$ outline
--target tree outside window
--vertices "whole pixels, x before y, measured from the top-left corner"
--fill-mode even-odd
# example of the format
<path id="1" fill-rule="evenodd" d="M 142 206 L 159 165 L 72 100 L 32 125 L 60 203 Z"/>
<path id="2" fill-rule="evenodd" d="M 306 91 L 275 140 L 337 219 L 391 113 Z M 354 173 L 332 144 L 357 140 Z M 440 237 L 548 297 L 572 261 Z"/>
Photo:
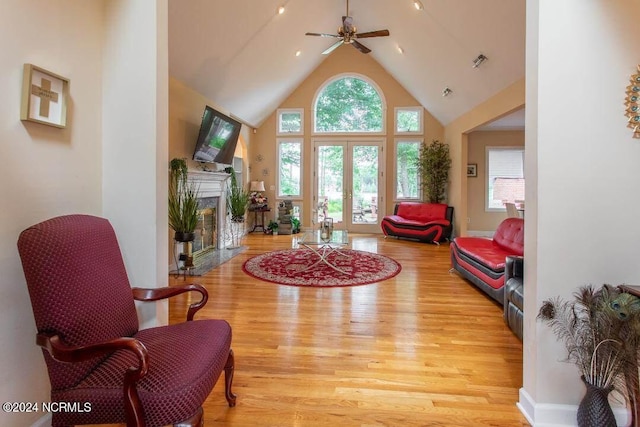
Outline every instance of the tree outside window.
<path id="1" fill-rule="evenodd" d="M 420 199 L 419 191 L 420 185 L 418 169 L 418 161 L 421 141 L 417 140 L 411 141 L 396 141 L 396 199 Z"/>
<path id="2" fill-rule="evenodd" d="M 277 133 L 280 135 L 288 134 L 289 135 L 300 135 L 303 133 L 304 119 L 303 109 L 277 109 Z"/>
<path id="3" fill-rule="evenodd" d="M 321 133 L 326 132 L 383 132 L 383 103 L 380 95 L 375 87 L 365 80 L 352 76 L 348 76 L 336 80 L 326 85 L 317 98 L 315 106 L 315 132 Z"/>
<path id="4" fill-rule="evenodd" d="M 423 129 L 422 120 L 422 107 L 398 107 L 395 111 L 395 120 L 396 126 L 395 130 L 396 134 L 421 134 Z"/>
<path id="5" fill-rule="evenodd" d="M 280 140 L 278 143 L 278 197 L 301 197 L 302 160 L 302 140 Z"/>

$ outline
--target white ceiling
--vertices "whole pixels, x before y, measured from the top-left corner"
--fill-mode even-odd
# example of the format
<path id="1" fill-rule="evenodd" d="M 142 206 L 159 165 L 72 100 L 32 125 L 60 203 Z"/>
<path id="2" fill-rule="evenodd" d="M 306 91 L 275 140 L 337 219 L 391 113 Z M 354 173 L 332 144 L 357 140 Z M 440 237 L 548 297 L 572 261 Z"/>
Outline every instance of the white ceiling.
<path id="1" fill-rule="evenodd" d="M 305 36 L 305 32 L 335 33 L 346 10 L 346 0 L 169 0 L 169 73 L 212 100 L 220 107 L 253 126 L 259 125 L 326 57 L 320 53 L 333 43 L 336 39 Z M 428 110 L 445 125 L 524 76 L 525 72 L 525 0 L 422 0 L 424 11 L 415 10 L 412 0 L 350 0 L 350 13 L 359 32 L 388 29 L 391 36 L 359 40 L 372 50 L 370 55 L 392 75 Z M 490 58 L 478 68 L 472 68 L 472 61 L 481 53 Z M 441 96 L 446 86 L 454 92 L 446 97 Z M 279 16 L 277 10 L 283 4 L 286 12 Z M 398 52 L 397 46 L 403 47 L 404 55 Z M 299 49 L 301 56 L 294 56 Z"/>

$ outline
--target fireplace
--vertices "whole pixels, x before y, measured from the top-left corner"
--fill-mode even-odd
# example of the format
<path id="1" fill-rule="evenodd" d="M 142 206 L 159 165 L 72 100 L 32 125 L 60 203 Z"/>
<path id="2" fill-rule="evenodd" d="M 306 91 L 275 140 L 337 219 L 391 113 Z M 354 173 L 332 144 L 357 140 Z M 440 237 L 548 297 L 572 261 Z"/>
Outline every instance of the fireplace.
<path id="1" fill-rule="evenodd" d="M 208 252 L 218 248 L 218 243 L 217 236 L 218 232 L 217 225 L 217 217 L 218 197 L 207 197 L 198 199 L 199 209 L 198 213 L 199 219 L 195 231 L 196 238 L 193 243 L 193 249 L 194 262 L 197 263 L 198 258 Z"/>
<path id="2" fill-rule="evenodd" d="M 196 266 L 207 259 L 215 251 L 224 247 L 226 201 L 224 196 L 225 186 L 225 182 L 229 175 L 221 172 L 211 172 L 189 171 L 188 177 L 189 181 L 195 183 L 198 188 L 200 197 L 198 200 L 199 212 L 199 220 L 195 232 L 196 238 L 193 244 L 193 253 L 194 263 Z"/>

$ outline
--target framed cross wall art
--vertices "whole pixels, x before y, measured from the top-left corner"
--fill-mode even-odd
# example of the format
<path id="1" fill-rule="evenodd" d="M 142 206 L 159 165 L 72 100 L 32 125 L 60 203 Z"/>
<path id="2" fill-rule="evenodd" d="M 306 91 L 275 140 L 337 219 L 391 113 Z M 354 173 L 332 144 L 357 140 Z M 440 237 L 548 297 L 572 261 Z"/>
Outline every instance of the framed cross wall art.
<path id="1" fill-rule="evenodd" d="M 24 64 L 21 112 L 21 120 L 31 121 L 61 128 L 66 128 L 66 123 L 67 101 L 69 90 L 69 79 L 63 77 L 31 64 Z"/>

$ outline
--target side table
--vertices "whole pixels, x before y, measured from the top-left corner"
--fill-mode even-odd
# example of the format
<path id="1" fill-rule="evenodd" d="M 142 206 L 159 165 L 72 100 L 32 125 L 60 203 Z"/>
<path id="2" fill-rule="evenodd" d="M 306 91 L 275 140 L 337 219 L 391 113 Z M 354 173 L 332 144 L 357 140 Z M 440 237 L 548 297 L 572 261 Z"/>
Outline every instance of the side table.
<path id="1" fill-rule="evenodd" d="M 256 232 L 257 228 L 261 228 L 263 232 L 264 231 L 266 230 L 265 219 L 265 213 L 269 212 L 272 210 L 266 206 L 264 207 L 256 208 L 251 210 L 254 212 L 254 225 L 251 231 L 252 232 Z M 258 221 L 259 216 L 260 217 L 260 221 Z"/>

